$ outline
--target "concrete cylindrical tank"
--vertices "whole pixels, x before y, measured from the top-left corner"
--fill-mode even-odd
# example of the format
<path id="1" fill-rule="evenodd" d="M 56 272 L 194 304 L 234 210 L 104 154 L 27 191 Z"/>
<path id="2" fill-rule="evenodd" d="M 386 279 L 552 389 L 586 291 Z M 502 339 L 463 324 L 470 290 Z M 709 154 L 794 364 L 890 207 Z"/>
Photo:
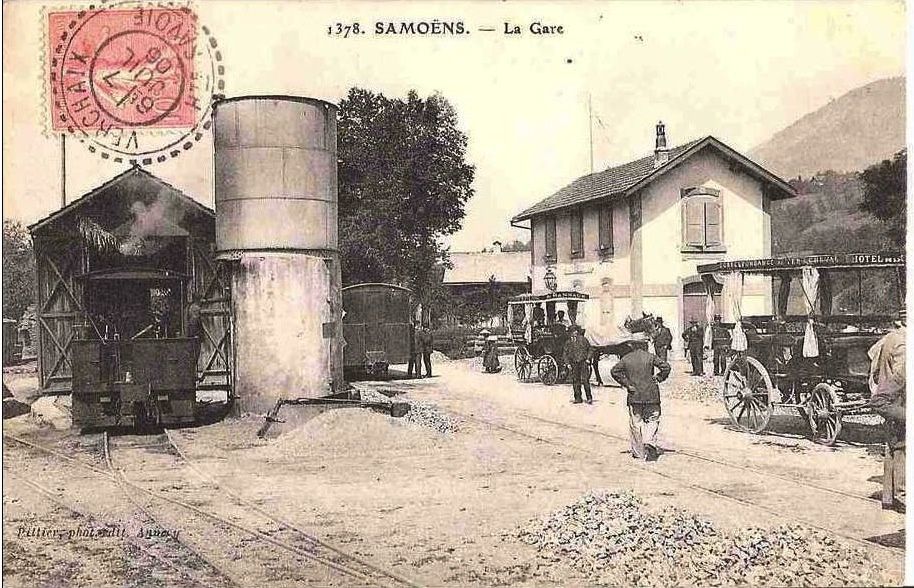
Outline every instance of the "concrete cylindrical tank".
<path id="1" fill-rule="evenodd" d="M 300 97 L 256 96 L 221 100 L 214 106 L 216 249 L 221 259 L 231 259 L 235 394 L 243 411 L 265 412 L 280 398 L 315 398 L 343 390 L 342 359 L 340 272 L 338 248 L 336 106 L 320 100 Z"/>

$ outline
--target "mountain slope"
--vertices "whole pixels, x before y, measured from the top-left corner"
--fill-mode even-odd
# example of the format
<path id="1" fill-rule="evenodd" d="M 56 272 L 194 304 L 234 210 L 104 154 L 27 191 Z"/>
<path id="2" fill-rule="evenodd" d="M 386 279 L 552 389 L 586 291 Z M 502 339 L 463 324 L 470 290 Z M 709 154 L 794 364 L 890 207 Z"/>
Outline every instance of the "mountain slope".
<path id="1" fill-rule="evenodd" d="M 905 77 L 879 80 L 853 90 L 813 112 L 806 115 L 748 153 L 752 159 L 785 178 L 794 178 L 800 175 L 807 177 L 818 172 L 830 170 L 841 172 L 860 171 L 872 164 L 889 158 L 905 146 Z"/>

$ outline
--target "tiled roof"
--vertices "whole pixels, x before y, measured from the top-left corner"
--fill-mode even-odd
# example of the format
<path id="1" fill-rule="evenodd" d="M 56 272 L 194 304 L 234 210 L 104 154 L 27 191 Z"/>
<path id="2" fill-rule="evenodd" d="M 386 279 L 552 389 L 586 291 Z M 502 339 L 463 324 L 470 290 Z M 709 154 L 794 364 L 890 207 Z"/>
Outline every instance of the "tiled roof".
<path id="1" fill-rule="evenodd" d="M 449 257 L 452 267 L 445 269 L 443 284 L 482 284 L 487 283 L 493 275 L 496 282 L 505 283 L 525 283 L 528 279 L 531 256 L 529 251 L 518 252 L 451 252 Z"/>
<path id="2" fill-rule="evenodd" d="M 753 171 L 755 175 L 762 177 L 769 182 L 774 183 L 784 192 L 784 198 L 794 195 L 792 188 L 785 182 L 713 137 L 709 136 L 670 148 L 668 162 L 661 166 L 654 168 L 654 153 L 634 161 L 581 177 L 552 195 L 530 207 L 513 217 L 512 221 L 525 220 L 535 215 L 568 207 L 601 198 L 616 196 L 623 196 L 631 189 L 643 182 L 659 175 L 676 166 L 706 145 L 714 145 L 731 158 L 735 158 Z"/>

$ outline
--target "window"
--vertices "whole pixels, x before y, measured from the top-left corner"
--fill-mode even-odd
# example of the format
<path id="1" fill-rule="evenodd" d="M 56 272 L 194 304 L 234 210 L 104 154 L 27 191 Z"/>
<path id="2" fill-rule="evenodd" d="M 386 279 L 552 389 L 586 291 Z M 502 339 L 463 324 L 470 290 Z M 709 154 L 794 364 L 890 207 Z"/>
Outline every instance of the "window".
<path id="1" fill-rule="evenodd" d="M 557 256 L 556 247 L 556 222 L 554 216 L 549 216 L 545 218 L 545 260 L 555 261 Z"/>
<path id="2" fill-rule="evenodd" d="M 682 189 L 683 249 L 689 251 L 710 251 L 715 252 L 724 250 L 722 231 L 722 208 L 719 196 L 719 191 L 709 188 L 700 187 Z"/>
<path id="3" fill-rule="evenodd" d="M 604 204 L 599 207 L 598 223 L 599 243 L 599 250 L 601 254 L 605 256 L 613 254 L 613 227 L 612 206 L 608 204 Z"/>
<path id="4" fill-rule="evenodd" d="M 577 209 L 571 212 L 570 219 L 571 256 L 574 259 L 584 257 L 583 240 L 583 214 L 581 209 Z"/>

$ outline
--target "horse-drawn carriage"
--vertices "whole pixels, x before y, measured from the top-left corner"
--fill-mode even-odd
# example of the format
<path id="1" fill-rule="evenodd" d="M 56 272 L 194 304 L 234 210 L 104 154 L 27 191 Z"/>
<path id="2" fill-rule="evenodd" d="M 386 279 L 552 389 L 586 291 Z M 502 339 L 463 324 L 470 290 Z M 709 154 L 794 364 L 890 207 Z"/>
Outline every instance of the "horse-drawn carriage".
<path id="1" fill-rule="evenodd" d="M 651 324 L 649 316 L 635 321 L 628 319 L 625 324 L 625 333 L 612 337 L 604 337 L 596 325 L 599 321 L 589 321 L 583 305 L 590 299 L 585 293 L 560 291 L 547 294 L 525 294 L 514 297 L 508 303 L 508 320 L 515 345 L 514 364 L 517 377 L 519 381 L 537 381 L 549 385 L 567 381 L 569 370 L 563 361 L 563 350 L 568 338 L 569 325 L 579 325 L 585 328 L 585 336 L 590 343 L 597 360 L 601 355 L 610 354 L 618 355 L 632 347 L 647 347 L 648 340 L 645 331 L 649 330 Z"/>
<path id="2" fill-rule="evenodd" d="M 698 270 L 711 293 L 715 282 L 723 282 L 724 313 L 732 330 L 731 346 L 734 354 L 724 374 L 722 395 L 725 407 L 734 425 L 743 430 L 758 433 L 766 429 L 776 406 L 797 413 L 808 422 L 813 440 L 832 445 L 840 433 L 843 415 L 868 413 L 867 403 L 871 394 L 869 349 L 892 328 L 896 312 L 904 307 L 905 256 L 901 254 L 837 254 L 721 262 L 700 266 Z M 774 315 L 741 316 L 744 278 L 751 275 L 769 281 L 774 304 Z M 718 312 L 709 294 L 709 314 Z"/>

